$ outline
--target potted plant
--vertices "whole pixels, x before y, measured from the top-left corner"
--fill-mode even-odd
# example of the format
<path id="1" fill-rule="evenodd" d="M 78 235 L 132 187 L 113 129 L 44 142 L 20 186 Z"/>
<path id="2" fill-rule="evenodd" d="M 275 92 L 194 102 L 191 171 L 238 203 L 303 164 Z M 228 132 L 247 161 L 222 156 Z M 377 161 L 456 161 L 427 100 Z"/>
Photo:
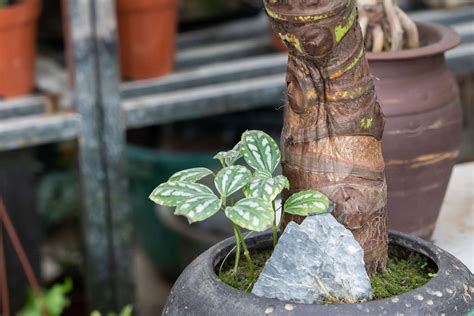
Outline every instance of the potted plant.
<path id="1" fill-rule="evenodd" d="M 0 0 L 0 97 L 5 98 L 22 95 L 31 92 L 34 86 L 34 71 L 36 25 L 40 10 L 39 0 L 20 0 L 16 1 L 8 0 Z"/>
<path id="2" fill-rule="evenodd" d="M 218 153 L 215 158 L 220 160 L 223 167 L 217 174 L 206 168 L 194 168 L 181 171 L 171 176 L 168 181 L 157 187 L 149 197 L 160 205 L 176 207 L 176 215 L 186 216 L 190 223 L 205 220 L 221 211 L 230 219 L 236 236 L 219 243 L 198 257 L 183 273 L 174 285 L 163 314 L 168 315 L 220 315 L 224 312 L 235 315 L 257 315 L 262 314 L 285 315 L 291 312 L 297 315 L 357 315 L 362 313 L 372 315 L 383 312 L 390 314 L 421 314 L 434 311 L 441 312 L 457 311 L 461 313 L 473 307 L 470 297 L 474 290 L 473 276 L 460 262 L 447 253 L 428 242 L 399 233 L 391 233 L 390 240 L 392 251 L 389 266 L 390 272 L 374 275 L 371 280 L 376 300 L 343 305 L 300 304 L 259 297 L 249 293 L 263 266 L 278 242 L 277 230 L 282 222 L 277 219 L 275 199 L 289 184 L 286 176 L 272 176 L 273 171 L 280 160 L 280 151 L 272 138 L 260 131 L 248 131 L 242 136 L 242 140 L 231 151 Z M 314 189 L 293 194 L 282 206 L 282 214 L 304 215 L 319 214 L 331 211 L 331 203 L 327 197 Z M 213 176 L 218 197 L 209 187 L 197 182 L 208 176 Z M 235 163 L 242 157 L 253 170 Z M 249 236 L 255 232 L 262 231 L 271 226 L 270 232 Z M 240 227 L 247 229 L 249 233 L 242 234 Z M 237 191 L 242 191 L 241 195 L 235 195 Z M 403 294 L 408 288 L 413 290 Z M 231 253 L 235 259 L 230 259 Z"/>
<path id="3" fill-rule="evenodd" d="M 462 113 L 458 86 L 454 76 L 449 70 L 443 54 L 460 43 L 460 36 L 446 26 L 430 23 L 414 23 L 397 5 L 394 0 L 358 0 L 360 15 L 359 19 L 365 39 L 365 44 L 371 72 L 376 79 L 375 83 L 377 94 L 386 118 L 385 131 L 383 141 L 383 153 L 385 158 L 388 189 L 388 201 L 389 227 L 429 239 L 432 235 L 447 187 L 452 170 L 459 152 L 462 129 Z"/>
<path id="4" fill-rule="evenodd" d="M 122 78 L 126 80 L 136 80 L 157 77 L 168 73 L 172 71 L 174 67 L 175 44 L 178 10 L 178 0 L 117 0 L 117 12 L 120 58 Z"/>
<path id="5" fill-rule="evenodd" d="M 289 221 L 306 222 L 316 217 L 304 218 L 309 213 L 326 211 L 331 203 L 334 208 L 333 215 L 342 224 L 349 229 L 363 255 L 360 259 L 366 274 L 374 278 L 393 273 L 391 262 L 394 258 L 388 255 L 388 236 L 386 228 L 386 190 L 381 144 L 384 122 L 382 113 L 376 99 L 373 82 L 365 59 L 362 34 L 358 25 L 355 1 L 285 1 L 267 0 L 265 6 L 275 31 L 284 40 L 290 52 L 287 79 L 287 102 L 281 145 L 283 174 L 289 181 L 289 189 L 283 192 L 281 231 Z M 257 132 L 247 132 L 235 149 L 215 156 L 226 164 L 222 174 L 216 174 L 216 189 L 226 198 L 218 199 L 210 189 L 182 181 L 197 180 L 210 173 L 204 170 L 185 171 L 177 174 L 153 192 L 151 198 L 159 203 L 177 207 L 176 213 L 198 220 L 218 211 L 228 199 L 224 187 L 239 188 L 248 196 L 256 195 L 260 202 L 247 203 L 248 197 L 225 209 L 226 215 L 234 222 L 257 232 L 266 228 L 255 224 L 272 224 L 272 232 L 247 239 L 236 229 L 236 242 L 229 240 L 213 247 L 188 266 L 174 286 L 164 311 L 164 315 L 220 315 L 224 313 L 240 315 L 273 314 L 320 315 L 346 315 L 394 313 L 411 314 L 446 314 L 469 312 L 473 305 L 469 291 L 473 290 L 473 275 L 455 258 L 426 242 L 400 234 L 391 234 L 391 244 L 426 260 L 419 268 L 426 268 L 432 262 L 431 280 L 426 284 L 387 292 L 384 299 L 362 302 L 351 300 L 351 304 L 345 304 L 336 297 L 335 304 L 306 304 L 260 297 L 248 293 L 258 272 L 251 258 L 261 257 L 265 266 L 265 250 L 274 246 L 277 251 L 283 242 L 278 243 L 274 212 L 275 208 L 263 196 L 279 192 L 286 181 L 276 181 L 272 174 L 274 167 L 278 162 L 277 147 L 266 137 Z M 226 255 L 234 253 L 235 259 L 226 270 L 235 276 L 239 273 L 240 243 L 248 263 L 244 287 L 232 282 L 219 273 L 221 264 L 225 270 Z M 307 197 L 302 191 L 312 192 L 308 197 L 319 198 L 319 210 L 306 209 L 310 202 L 300 205 L 295 209 L 307 211 L 299 214 L 288 210 L 288 206 Z M 253 175 L 241 166 L 232 166 L 241 155 L 255 171 Z M 326 202 L 316 190 L 323 192 L 332 203 Z M 260 191 L 260 182 L 273 184 Z M 286 240 L 288 229 L 282 232 L 281 240 Z M 402 268 L 399 275 L 408 275 L 408 269 Z M 387 291 L 394 284 L 386 284 L 383 288 Z M 298 266 L 290 265 L 288 269 L 298 270 Z M 298 224 L 290 223 L 290 232 Z M 332 215 L 324 214 L 324 218 L 331 219 Z M 327 299 L 331 298 L 333 293 L 327 292 Z M 226 285 L 222 280 L 235 286 Z"/>

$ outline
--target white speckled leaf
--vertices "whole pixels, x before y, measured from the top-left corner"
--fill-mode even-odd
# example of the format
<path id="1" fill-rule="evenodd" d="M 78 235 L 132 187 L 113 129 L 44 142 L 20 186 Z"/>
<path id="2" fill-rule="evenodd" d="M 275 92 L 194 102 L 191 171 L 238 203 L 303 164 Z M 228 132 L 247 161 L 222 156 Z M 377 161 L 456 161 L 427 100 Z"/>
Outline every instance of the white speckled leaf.
<path id="1" fill-rule="evenodd" d="M 315 190 L 309 190 L 305 191 L 302 191 L 294 194 L 287 199 L 284 205 L 284 212 L 295 215 L 306 216 L 317 213 L 324 213 L 328 211 L 329 205 L 329 199 L 324 195 L 320 192 Z"/>
<path id="2" fill-rule="evenodd" d="M 274 200 L 282 191 L 285 188 L 289 189 L 289 183 L 287 178 L 281 175 L 274 178 L 268 178 L 264 179 L 258 178 L 254 178 L 246 187 L 244 191 L 247 197 L 255 197 L 262 198 L 270 202 Z"/>
<path id="3" fill-rule="evenodd" d="M 230 166 L 234 165 L 236 161 L 242 157 L 241 153 L 240 152 L 240 143 L 236 144 L 232 150 L 225 152 L 220 152 L 212 158 L 217 159 L 225 166 Z"/>
<path id="4" fill-rule="evenodd" d="M 218 197 L 213 194 L 202 194 L 188 199 L 176 208 L 175 215 L 181 215 L 186 216 L 190 224 L 191 223 L 205 220 L 213 215 L 218 212 L 221 207 L 221 202 Z"/>
<path id="5" fill-rule="evenodd" d="M 210 189 L 204 185 L 198 183 L 178 182 L 167 182 L 160 185 L 153 191 L 149 197 L 152 201 L 160 205 L 169 206 L 177 206 L 183 202 L 191 198 L 199 195 L 214 194 L 211 189 Z"/>
<path id="6" fill-rule="evenodd" d="M 251 172 L 245 167 L 236 165 L 224 168 L 216 175 L 215 182 L 216 187 L 218 191 L 221 195 L 225 197 L 229 196 L 245 186 L 250 180 L 252 176 Z"/>
<path id="7" fill-rule="evenodd" d="M 259 131 L 247 131 L 242 136 L 240 150 L 244 158 L 248 165 L 257 170 L 265 171 L 272 174 L 277 167 L 280 161 L 280 151 L 278 146 L 274 140 L 270 136 L 263 132 Z"/>
<path id="8" fill-rule="evenodd" d="M 206 168 L 198 167 L 200 168 L 195 168 L 183 170 L 176 173 L 171 176 L 168 181 L 173 182 L 194 182 L 198 181 L 207 176 L 212 174 L 213 172 L 210 170 Z"/>
<path id="9" fill-rule="evenodd" d="M 233 207 L 227 207 L 225 211 L 226 216 L 235 224 L 241 227 L 252 231 L 261 232 L 272 226 L 273 223 L 274 213 L 270 202 L 260 198 L 245 198 L 236 203 Z"/>

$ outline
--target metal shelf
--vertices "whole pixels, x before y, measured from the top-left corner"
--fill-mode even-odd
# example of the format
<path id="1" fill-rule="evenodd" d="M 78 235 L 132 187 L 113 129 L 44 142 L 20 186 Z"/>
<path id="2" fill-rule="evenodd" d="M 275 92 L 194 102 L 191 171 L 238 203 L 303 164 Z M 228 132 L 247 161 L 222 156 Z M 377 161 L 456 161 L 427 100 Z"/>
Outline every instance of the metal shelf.
<path id="1" fill-rule="evenodd" d="M 75 113 L 68 114 L 45 114 L 12 118 L 0 121 L 0 151 L 12 150 L 27 147 L 68 140 L 77 138 L 80 132 L 80 115 Z"/>

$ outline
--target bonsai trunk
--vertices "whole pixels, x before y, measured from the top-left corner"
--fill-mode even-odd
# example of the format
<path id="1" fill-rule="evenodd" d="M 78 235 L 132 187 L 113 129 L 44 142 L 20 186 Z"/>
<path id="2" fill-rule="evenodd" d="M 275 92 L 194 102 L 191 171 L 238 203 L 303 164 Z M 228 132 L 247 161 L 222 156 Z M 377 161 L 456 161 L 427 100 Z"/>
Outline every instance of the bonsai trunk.
<path id="1" fill-rule="evenodd" d="M 353 232 L 354 236 L 364 249 L 366 268 L 369 274 L 385 269 L 387 260 L 386 197 L 386 186 L 384 174 L 384 163 L 381 151 L 381 141 L 384 124 L 384 118 L 376 98 L 373 81 L 365 57 L 363 36 L 357 21 L 357 11 L 356 0 L 321 0 L 317 1 L 289 0 L 265 0 L 265 6 L 275 31 L 289 48 L 289 61 L 287 73 L 287 97 L 284 126 L 282 134 L 282 159 L 283 173 L 290 179 L 291 193 L 311 188 L 317 189 L 326 194 L 337 205 L 334 214 L 338 220 Z M 302 218 L 285 215 L 283 229 L 290 220 L 301 222 Z"/>

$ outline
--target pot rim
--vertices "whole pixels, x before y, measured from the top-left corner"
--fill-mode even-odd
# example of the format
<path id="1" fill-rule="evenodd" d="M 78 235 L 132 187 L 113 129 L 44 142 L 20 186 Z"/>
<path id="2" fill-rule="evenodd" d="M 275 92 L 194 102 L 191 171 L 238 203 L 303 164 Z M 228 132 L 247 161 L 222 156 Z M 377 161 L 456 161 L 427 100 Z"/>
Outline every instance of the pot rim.
<path id="1" fill-rule="evenodd" d="M 14 28 L 20 25 L 31 22 L 39 17 L 40 11 L 40 0 L 21 0 L 5 7 L 0 8 L 0 30 Z"/>
<path id="2" fill-rule="evenodd" d="M 367 59 L 370 61 L 402 60 L 415 59 L 442 54 L 451 49 L 458 46 L 462 41 L 462 37 L 455 31 L 449 27 L 437 23 L 425 22 L 416 22 L 417 26 L 422 30 L 428 30 L 434 33 L 438 36 L 439 40 L 416 49 L 409 49 L 393 52 L 384 52 L 378 53 L 366 52 Z"/>
<path id="3" fill-rule="evenodd" d="M 465 270 L 470 271 L 464 265 L 453 256 L 432 243 L 410 235 L 396 231 L 389 230 L 389 242 L 393 244 L 421 254 L 429 258 L 437 267 L 437 276 L 422 286 L 411 291 L 383 299 L 351 304 L 314 304 L 296 303 L 263 297 L 259 297 L 251 293 L 247 293 L 232 287 L 220 280 L 215 270 L 220 261 L 219 257 L 223 252 L 228 253 L 235 243 L 233 236 L 227 239 L 209 249 L 206 253 L 210 255 L 211 260 L 207 260 L 207 268 L 212 270 L 211 277 L 216 285 L 224 291 L 228 291 L 232 293 L 237 297 L 263 300 L 270 305 L 287 304 L 291 304 L 295 306 L 352 306 L 360 308 L 383 304 L 397 305 L 397 303 L 404 303 L 413 300 L 414 296 L 422 292 L 425 294 L 427 290 L 440 288 L 447 283 L 452 273 L 447 271 L 458 270 Z M 264 242 L 269 245 L 272 243 L 272 234 L 269 232 L 264 232 L 247 239 L 247 244 L 250 251 L 255 244 L 248 241 L 260 239 L 264 239 Z M 453 260 L 458 262 L 464 267 L 459 267 L 452 264 Z M 264 247 L 252 249 L 264 249 Z"/>

